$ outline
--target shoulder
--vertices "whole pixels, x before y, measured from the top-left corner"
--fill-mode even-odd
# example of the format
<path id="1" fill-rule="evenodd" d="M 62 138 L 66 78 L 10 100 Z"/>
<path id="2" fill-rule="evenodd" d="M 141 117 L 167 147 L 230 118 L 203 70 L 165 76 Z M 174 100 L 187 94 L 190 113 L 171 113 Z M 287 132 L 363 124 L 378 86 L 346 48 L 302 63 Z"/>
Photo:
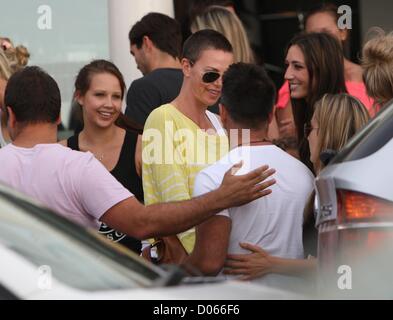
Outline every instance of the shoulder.
<path id="1" fill-rule="evenodd" d="M 145 128 L 149 126 L 152 122 L 163 122 L 162 120 L 167 118 L 171 118 L 175 117 L 174 108 L 171 104 L 164 104 L 153 110 L 148 117 L 145 124 Z"/>
<path id="2" fill-rule="evenodd" d="M 63 146 L 66 147 L 68 146 L 68 139 L 65 139 L 58 142 L 58 143 Z"/>

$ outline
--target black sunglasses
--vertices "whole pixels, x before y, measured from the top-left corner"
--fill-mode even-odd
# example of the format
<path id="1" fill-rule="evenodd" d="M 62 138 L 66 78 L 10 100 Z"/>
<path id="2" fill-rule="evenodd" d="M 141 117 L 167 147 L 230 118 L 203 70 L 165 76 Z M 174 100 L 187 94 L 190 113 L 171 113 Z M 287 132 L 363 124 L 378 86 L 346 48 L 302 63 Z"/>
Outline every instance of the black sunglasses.
<path id="1" fill-rule="evenodd" d="M 220 78 L 220 73 L 215 71 L 207 71 L 209 72 L 205 72 L 202 77 L 202 81 L 205 83 L 211 83 L 216 81 L 216 80 Z M 195 63 L 191 60 L 189 60 L 191 66 L 195 65 L 193 64 Z"/>

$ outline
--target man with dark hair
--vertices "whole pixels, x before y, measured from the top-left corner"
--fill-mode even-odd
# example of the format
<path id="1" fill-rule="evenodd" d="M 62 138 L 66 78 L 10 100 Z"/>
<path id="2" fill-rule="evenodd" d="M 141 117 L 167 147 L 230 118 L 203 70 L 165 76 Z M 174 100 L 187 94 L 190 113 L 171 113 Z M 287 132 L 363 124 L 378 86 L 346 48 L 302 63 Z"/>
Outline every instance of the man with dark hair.
<path id="1" fill-rule="evenodd" d="M 200 172 L 196 177 L 194 189 L 194 196 L 199 196 L 216 188 L 222 181 L 225 171 L 230 167 L 232 162 L 244 160 L 243 172 L 247 172 L 257 167 L 262 163 L 274 164 L 276 172 L 274 176 L 276 183 L 272 188 L 273 192 L 269 196 L 240 207 L 229 208 L 212 217 L 197 227 L 197 235 L 195 248 L 188 261 L 205 274 L 214 275 L 220 272 L 224 265 L 227 253 L 233 254 L 246 252 L 238 243 L 247 242 L 261 246 L 268 252 L 278 256 L 292 258 L 303 258 L 302 233 L 303 211 L 308 198 L 313 188 L 313 175 L 302 163 L 270 143 L 267 139 L 268 125 L 272 118 L 272 112 L 275 99 L 275 86 L 262 67 L 250 64 L 238 63 L 231 66 L 223 76 L 223 88 L 220 106 L 220 114 L 224 127 L 228 130 L 232 149 L 226 156 L 216 163 Z M 266 284 L 277 286 L 282 279 L 273 275 L 271 278 L 265 277 L 260 280 Z"/>
<path id="2" fill-rule="evenodd" d="M 60 120 L 60 107 L 61 103 L 59 89 L 54 79 L 37 67 L 27 67 L 11 76 L 6 88 L 4 103 L 8 117 L 8 127 L 13 142 L 0 150 L 0 181 L 38 200 L 60 214 L 84 226 L 99 229 L 99 220 L 116 229 L 139 239 L 143 239 L 150 236 L 170 234 L 184 230 L 199 223 L 203 220 L 224 207 L 257 198 L 268 192 L 263 190 L 270 182 L 266 182 L 255 191 L 254 183 L 263 180 L 268 174 L 262 168 L 250 175 L 239 178 L 228 173 L 225 183 L 217 190 L 206 196 L 188 201 L 144 207 L 133 195 L 119 183 L 91 153 L 74 151 L 57 143 L 57 125 Z M 236 192 L 238 199 L 231 197 L 231 192 Z M 246 190 L 239 190 L 239 185 L 243 185 Z"/>
<path id="3" fill-rule="evenodd" d="M 216 103 L 221 95 L 222 81 L 222 75 L 233 61 L 233 52 L 232 47 L 228 40 L 219 32 L 206 29 L 195 33 L 186 40 L 183 49 L 182 65 L 184 78 L 180 93 L 172 102 L 161 106 L 151 113 L 146 122 L 143 135 L 142 176 L 146 204 L 191 199 L 195 175 L 203 168 L 216 161 L 228 151 L 228 143 L 227 138 L 217 115 L 207 111 L 207 107 Z M 178 236 L 187 252 L 191 252 L 194 245 L 194 231 L 190 230 Z M 162 149 L 165 156 L 156 158 L 151 156 L 151 151 L 157 152 Z M 161 139 L 154 139 L 158 135 Z"/>
<path id="4" fill-rule="evenodd" d="M 132 27 L 129 33 L 130 51 L 134 57 L 138 68 L 145 76 L 132 82 L 127 94 L 127 101 L 126 115 L 143 125 L 151 111 L 162 104 L 172 101 L 179 93 L 183 79 L 180 62 L 180 58 L 182 42 L 182 38 L 180 26 L 177 21 L 161 13 L 150 13 L 145 16 Z"/>

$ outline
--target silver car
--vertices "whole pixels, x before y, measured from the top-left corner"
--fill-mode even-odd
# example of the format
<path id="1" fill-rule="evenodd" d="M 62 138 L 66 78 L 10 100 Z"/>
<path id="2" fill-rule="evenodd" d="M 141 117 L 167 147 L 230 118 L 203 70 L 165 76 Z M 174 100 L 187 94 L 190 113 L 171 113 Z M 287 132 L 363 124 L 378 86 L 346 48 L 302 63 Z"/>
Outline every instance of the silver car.
<path id="1" fill-rule="evenodd" d="M 155 300 L 178 299 L 189 300 L 300 299 L 305 298 L 293 293 L 249 283 L 232 280 L 226 281 L 222 279 L 205 277 L 188 278 L 174 266 L 163 269 L 149 263 L 137 255 L 109 241 L 93 230 L 87 230 L 43 207 L 38 203 L 0 184 L 0 299 L 122 299 L 137 300 L 146 299 Z"/>
<path id="2" fill-rule="evenodd" d="M 318 250 L 318 263 L 319 287 L 322 295 L 337 297 L 347 297 L 374 298 L 393 297 L 393 189 L 391 185 L 393 178 L 393 103 L 392 100 L 370 123 L 351 139 L 347 145 L 338 153 L 316 179 L 316 204 L 317 214 L 316 225 L 319 231 Z"/>

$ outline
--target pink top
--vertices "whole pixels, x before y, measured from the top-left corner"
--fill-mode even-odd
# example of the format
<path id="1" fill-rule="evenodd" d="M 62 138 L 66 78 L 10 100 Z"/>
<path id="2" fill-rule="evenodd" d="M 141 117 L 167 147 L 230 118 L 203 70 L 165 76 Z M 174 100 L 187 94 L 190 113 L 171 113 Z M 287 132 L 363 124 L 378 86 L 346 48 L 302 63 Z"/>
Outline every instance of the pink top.
<path id="1" fill-rule="evenodd" d="M 5 147 L 0 149 L 0 161 L 1 165 L 0 176 L 0 181 L 13 188 L 35 199 L 65 217 L 86 227 L 91 227 L 98 229 L 100 224 L 98 220 L 110 208 L 121 201 L 133 196 L 128 190 L 124 188 L 90 152 L 82 152 L 74 151 L 59 144 L 39 144 L 31 148 L 22 148 L 9 144 Z"/>
<path id="2" fill-rule="evenodd" d="M 345 81 L 346 87 L 349 94 L 357 98 L 362 102 L 369 112 L 370 116 L 375 116 L 375 111 L 373 107 L 373 103 L 374 103 L 373 99 L 368 96 L 366 92 L 366 88 L 363 82 L 357 82 Z M 278 93 L 278 99 L 276 107 L 279 108 L 285 108 L 290 98 L 290 94 L 288 81 L 286 80 L 280 89 Z"/>

